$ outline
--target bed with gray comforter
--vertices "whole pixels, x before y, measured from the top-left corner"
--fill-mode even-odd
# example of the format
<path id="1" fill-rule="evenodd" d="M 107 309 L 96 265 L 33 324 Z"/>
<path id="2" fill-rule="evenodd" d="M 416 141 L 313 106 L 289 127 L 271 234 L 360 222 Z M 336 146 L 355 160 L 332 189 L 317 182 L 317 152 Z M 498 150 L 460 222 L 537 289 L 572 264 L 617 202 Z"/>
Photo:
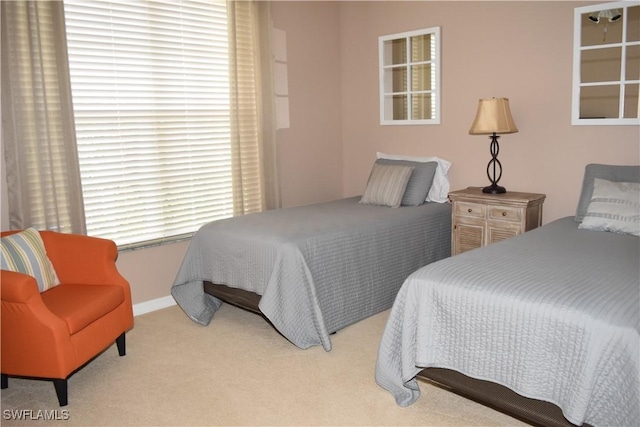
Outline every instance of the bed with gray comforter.
<path id="1" fill-rule="evenodd" d="M 331 348 L 330 334 L 360 320 L 390 308 L 401 285 L 409 274 L 421 267 L 450 255 L 450 240 L 451 214 L 449 204 L 434 203 L 396 208 L 359 204 L 360 196 L 306 206 L 274 210 L 209 223 L 201 228 L 194 236 L 172 287 L 172 295 L 189 317 L 196 322 L 205 325 L 209 323 L 222 302 L 202 290 L 204 281 L 242 289 L 260 295 L 259 309 L 283 336 L 302 349 L 321 344 L 328 352 Z"/>
<path id="2" fill-rule="evenodd" d="M 593 192 L 593 177 L 604 174 L 611 180 L 610 167 L 590 165 L 587 169 L 577 217 L 562 218 L 519 236 L 428 265 L 409 276 L 397 296 L 381 341 L 375 375 L 377 383 L 390 392 L 400 406 L 411 405 L 421 394 L 415 376 L 425 368 L 447 368 L 476 379 L 487 380 L 507 387 L 520 395 L 552 403 L 558 406 L 567 420 L 574 424 L 637 426 L 640 418 L 640 243 L 637 235 L 582 229 L 580 225 Z M 638 182 L 638 168 L 623 167 L 621 175 L 613 180 Z"/>

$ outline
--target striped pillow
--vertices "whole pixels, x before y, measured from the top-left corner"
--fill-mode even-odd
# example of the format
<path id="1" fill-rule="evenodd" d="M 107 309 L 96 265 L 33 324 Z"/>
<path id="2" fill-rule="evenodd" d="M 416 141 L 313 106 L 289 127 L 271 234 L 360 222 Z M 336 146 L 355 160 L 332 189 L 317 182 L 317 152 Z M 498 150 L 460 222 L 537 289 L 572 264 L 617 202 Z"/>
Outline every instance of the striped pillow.
<path id="1" fill-rule="evenodd" d="M 628 234 L 640 237 L 640 183 L 616 182 L 595 178 L 592 196 L 585 215 L 579 227 L 581 229 L 600 231 L 608 231 L 623 234 Z"/>
<path id="2" fill-rule="evenodd" d="M 61 284 L 52 265 L 46 253 L 45 247 L 39 232 L 33 228 L 29 228 L 24 231 L 1 238 L 1 269 L 23 273 L 31 276 L 35 278 L 41 293 L 55 286 Z"/>
<path id="3" fill-rule="evenodd" d="M 390 165 L 385 165 L 374 163 L 367 185 L 365 192 L 359 203 L 383 206 L 388 206 L 396 208 L 400 206 L 401 202 L 414 167 L 410 166 Z"/>
<path id="4" fill-rule="evenodd" d="M 418 162 L 380 158 L 374 163 L 386 165 L 392 165 L 413 166 L 414 169 L 407 186 L 401 202 L 401 206 L 417 206 L 422 205 L 425 201 L 434 181 L 434 177 L 438 164 L 437 162 Z"/>

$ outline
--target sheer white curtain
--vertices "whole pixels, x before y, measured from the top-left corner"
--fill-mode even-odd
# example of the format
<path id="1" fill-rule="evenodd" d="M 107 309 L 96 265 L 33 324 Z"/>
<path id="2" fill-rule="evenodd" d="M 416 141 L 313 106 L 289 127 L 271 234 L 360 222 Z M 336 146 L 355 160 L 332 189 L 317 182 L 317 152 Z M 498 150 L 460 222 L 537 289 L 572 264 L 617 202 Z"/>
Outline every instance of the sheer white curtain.
<path id="1" fill-rule="evenodd" d="M 228 15 L 231 98 L 231 132 L 234 198 L 234 215 L 242 214 L 281 207 L 276 160 L 275 114 L 275 99 L 273 87 L 273 61 L 271 43 L 272 26 L 270 12 L 270 2 L 258 1 L 239 1 L 227 0 Z"/>
<path id="2" fill-rule="evenodd" d="M 5 149 L 10 228 L 21 229 L 32 226 L 37 228 L 85 234 L 85 224 L 70 89 L 64 22 L 63 3 L 58 1 L 1 1 L 0 6 L 1 21 L 2 101 L 2 135 Z"/>

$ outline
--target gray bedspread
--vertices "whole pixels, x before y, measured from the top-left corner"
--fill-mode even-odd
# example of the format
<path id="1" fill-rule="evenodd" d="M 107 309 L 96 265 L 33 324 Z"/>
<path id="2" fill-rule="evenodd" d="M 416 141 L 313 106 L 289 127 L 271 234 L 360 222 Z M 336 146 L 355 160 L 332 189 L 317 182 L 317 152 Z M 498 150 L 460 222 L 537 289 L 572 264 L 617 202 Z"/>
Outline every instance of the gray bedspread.
<path id="1" fill-rule="evenodd" d="M 421 394 L 415 376 L 424 367 L 439 367 L 453 369 L 472 377 L 502 384 L 522 395 L 554 403 L 559 406 L 568 420 L 575 424 L 637 426 L 640 421 L 640 334 L 640 241 L 638 237 L 599 231 L 579 230 L 573 217 L 566 217 L 522 235 L 427 266 L 410 275 L 399 292 L 389 317 L 380 345 L 375 375 L 377 383 L 392 393 L 399 405 L 408 406 Z"/>
<path id="2" fill-rule="evenodd" d="M 408 275 L 422 266 L 450 255 L 450 205 L 434 203 L 396 208 L 358 204 L 360 196 L 312 205 L 275 210 L 207 223 L 194 235 L 172 288 L 172 296 L 192 320 L 204 325 L 209 323 L 222 301 L 203 292 L 203 280 L 255 292 L 262 296 L 259 305 L 260 310 L 285 337 L 301 349 L 321 344 L 328 352 L 331 348 L 330 333 L 391 307 L 397 292 Z"/>

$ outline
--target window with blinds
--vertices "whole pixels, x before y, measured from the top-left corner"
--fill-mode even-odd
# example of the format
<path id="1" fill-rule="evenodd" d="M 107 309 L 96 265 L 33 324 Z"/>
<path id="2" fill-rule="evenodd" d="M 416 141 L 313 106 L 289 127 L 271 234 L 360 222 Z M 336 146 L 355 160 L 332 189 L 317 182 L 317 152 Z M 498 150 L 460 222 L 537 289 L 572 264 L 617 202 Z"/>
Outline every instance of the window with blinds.
<path id="1" fill-rule="evenodd" d="M 72 92 L 87 229 L 88 234 L 115 240 L 120 248 L 147 245 L 188 236 L 205 222 L 233 216 L 233 195 L 230 138 L 230 114 L 229 63 L 226 1 L 200 1 L 159 0 L 155 1 L 103 1 L 65 0 L 65 14 Z"/>
<path id="2" fill-rule="evenodd" d="M 421 125 L 440 124 L 440 26 L 426 29 L 388 35 L 379 37 L 379 69 L 380 91 L 380 124 L 385 125 L 399 125 L 416 124 Z"/>

